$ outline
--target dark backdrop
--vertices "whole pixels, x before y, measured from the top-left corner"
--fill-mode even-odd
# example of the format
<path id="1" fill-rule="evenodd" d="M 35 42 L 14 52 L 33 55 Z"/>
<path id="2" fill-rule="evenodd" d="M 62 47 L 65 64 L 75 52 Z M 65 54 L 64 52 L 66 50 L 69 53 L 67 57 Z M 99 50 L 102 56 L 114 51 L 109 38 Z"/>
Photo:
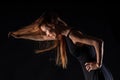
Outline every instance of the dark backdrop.
<path id="1" fill-rule="evenodd" d="M 120 46 L 119 48 L 120 42 L 119 43 L 120 38 L 119 29 L 119 4 L 110 2 L 112 3 L 105 4 L 103 1 L 99 2 L 76 2 L 72 1 L 68 2 L 53 2 L 32 2 L 19 2 L 15 1 L 17 2 L 10 2 L 6 3 L 6 2 L 1 3 L 0 8 L 0 49 L 0 67 L 1 65 L 0 72 L 1 76 L 0 79 L 3 80 L 19 80 L 20 75 L 22 75 L 22 78 L 25 77 L 21 80 L 27 79 L 30 75 L 29 70 L 32 68 L 36 68 L 36 70 L 41 67 L 37 64 L 35 64 L 35 61 L 39 61 L 37 62 L 40 63 L 42 69 L 40 71 L 45 73 L 45 71 L 47 71 L 44 63 L 46 62 L 42 55 L 40 60 L 36 58 L 36 59 L 31 67 L 31 60 L 34 56 L 34 53 L 32 53 L 32 50 L 35 42 L 34 42 L 27 40 L 17 40 L 13 38 L 8 38 L 7 34 L 8 34 L 9 31 L 13 31 L 18 29 L 33 22 L 35 20 L 44 12 L 48 10 L 56 11 L 61 17 L 63 19 L 72 27 L 76 27 L 77 28 L 85 34 L 86 34 L 97 37 L 103 39 L 105 43 L 104 50 L 104 63 L 109 69 L 113 75 L 114 79 L 114 80 L 118 80 L 120 79 L 119 58 L 120 50 L 119 52 Z M 75 67 L 76 69 L 72 69 L 74 73 L 75 70 L 79 73 L 79 71 L 78 67 Z M 72 74 L 72 76 L 79 75 L 79 74 Z M 27 66 L 29 68 L 24 68 Z M 28 72 L 28 73 L 23 72 L 25 71 Z M 35 73 L 37 74 L 37 72 L 34 72 Z"/>

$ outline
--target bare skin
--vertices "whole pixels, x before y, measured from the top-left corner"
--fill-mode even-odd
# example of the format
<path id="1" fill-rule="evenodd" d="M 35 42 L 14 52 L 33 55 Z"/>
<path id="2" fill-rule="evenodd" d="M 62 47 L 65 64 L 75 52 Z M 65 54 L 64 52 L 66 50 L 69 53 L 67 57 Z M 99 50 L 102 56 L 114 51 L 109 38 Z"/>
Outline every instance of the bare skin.
<path id="1" fill-rule="evenodd" d="M 82 34 L 78 31 L 79 32 L 74 32 L 72 31 L 69 36 L 71 40 L 72 40 L 74 44 L 79 43 L 80 43 L 92 46 L 95 48 L 96 54 L 96 60 L 98 61 L 94 62 L 86 62 L 85 64 L 86 68 L 88 71 L 95 70 L 101 67 L 102 66 L 103 54 L 103 41 L 99 39 L 93 37 L 87 36 L 86 36 Z"/>
<path id="2" fill-rule="evenodd" d="M 53 26 L 54 27 L 48 27 L 50 26 L 41 25 L 39 28 L 38 23 L 35 24 L 32 24 L 24 28 L 18 30 L 14 32 L 11 32 L 7 35 L 10 35 L 14 37 L 15 38 L 27 39 L 37 41 L 53 40 L 59 39 L 61 35 L 62 36 L 67 36 L 68 32 L 69 33 L 70 29 L 71 28 L 67 28 L 63 30 L 64 29 L 59 30 Z M 78 44 L 77 43 L 89 45 L 94 47 L 96 52 L 96 61 L 94 62 L 87 62 L 85 63 L 86 69 L 87 70 L 89 71 L 98 69 L 99 68 L 102 66 L 103 54 L 103 41 L 99 39 L 92 37 L 83 35 L 80 31 L 71 31 L 71 34 L 70 32 L 69 37 L 73 42 L 74 44 Z M 42 36 L 40 35 L 40 31 L 41 29 L 43 33 L 42 32 Z"/>

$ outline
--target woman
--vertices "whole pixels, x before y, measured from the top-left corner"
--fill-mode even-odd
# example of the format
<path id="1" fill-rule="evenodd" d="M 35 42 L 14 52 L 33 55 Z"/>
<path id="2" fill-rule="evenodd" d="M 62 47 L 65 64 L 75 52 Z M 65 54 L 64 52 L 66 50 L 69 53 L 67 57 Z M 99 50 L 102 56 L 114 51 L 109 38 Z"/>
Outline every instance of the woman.
<path id="1" fill-rule="evenodd" d="M 55 43 L 49 46 L 51 47 L 45 49 L 35 50 L 36 53 L 43 53 L 48 51 L 48 52 L 52 50 L 56 49 L 58 50 L 53 52 L 57 54 L 56 59 L 56 64 L 60 66 L 62 66 L 63 69 L 67 69 L 68 57 L 68 53 L 70 53 L 77 58 L 80 63 L 82 67 L 83 72 L 85 79 L 86 80 L 100 80 L 101 74 L 102 75 L 104 75 L 104 79 L 102 78 L 101 80 L 112 80 L 111 74 L 108 73 L 107 69 L 102 69 L 103 67 L 102 63 L 103 59 L 103 50 L 104 44 L 103 40 L 89 36 L 84 35 L 83 33 L 70 27 L 59 17 L 55 14 L 51 13 L 45 13 L 45 14 L 41 16 L 33 23 L 23 28 L 13 32 L 10 32 L 9 35 L 19 39 L 19 38 L 23 39 L 27 39 L 37 41 L 52 41 Z M 88 50 L 93 50 L 95 51 L 90 54 L 91 55 L 93 56 L 86 57 L 83 57 L 86 59 L 82 59 L 80 55 L 78 57 L 78 52 L 79 54 L 83 53 L 84 54 L 88 52 L 84 52 L 90 47 L 91 49 Z M 80 49 L 81 47 L 82 51 L 84 46 L 85 49 L 86 50 L 80 53 L 79 51 Z M 104 73 L 104 74 L 101 72 L 99 71 L 103 71 Z M 106 78 L 105 75 L 108 75 Z M 100 77 L 99 75 L 98 73 L 100 73 Z M 79 47 L 79 50 L 77 49 Z M 94 55 L 95 52 L 95 56 L 92 55 Z M 75 47 L 77 46 L 77 48 Z M 77 56 L 76 54 L 77 52 Z M 90 57 L 92 58 L 89 58 Z"/>

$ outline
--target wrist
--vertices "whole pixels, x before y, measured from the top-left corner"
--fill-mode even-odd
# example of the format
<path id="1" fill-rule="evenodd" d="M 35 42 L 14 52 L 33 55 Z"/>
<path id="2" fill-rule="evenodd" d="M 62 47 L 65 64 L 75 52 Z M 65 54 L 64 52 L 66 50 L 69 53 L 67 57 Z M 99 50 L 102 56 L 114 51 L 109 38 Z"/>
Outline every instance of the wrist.
<path id="1" fill-rule="evenodd" d="M 97 68 L 100 68 L 102 65 L 98 63 L 96 63 Z"/>

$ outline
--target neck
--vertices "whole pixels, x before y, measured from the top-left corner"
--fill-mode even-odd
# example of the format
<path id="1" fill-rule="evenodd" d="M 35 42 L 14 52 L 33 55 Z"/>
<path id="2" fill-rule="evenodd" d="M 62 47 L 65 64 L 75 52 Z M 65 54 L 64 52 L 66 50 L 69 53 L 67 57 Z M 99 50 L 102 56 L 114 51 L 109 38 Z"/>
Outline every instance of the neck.
<path id="1" fill-rule="evenodd" d="M 61 32 L 61 35 L 67 36 L 70 30 L 70 28 L 67 28 Z"/>

